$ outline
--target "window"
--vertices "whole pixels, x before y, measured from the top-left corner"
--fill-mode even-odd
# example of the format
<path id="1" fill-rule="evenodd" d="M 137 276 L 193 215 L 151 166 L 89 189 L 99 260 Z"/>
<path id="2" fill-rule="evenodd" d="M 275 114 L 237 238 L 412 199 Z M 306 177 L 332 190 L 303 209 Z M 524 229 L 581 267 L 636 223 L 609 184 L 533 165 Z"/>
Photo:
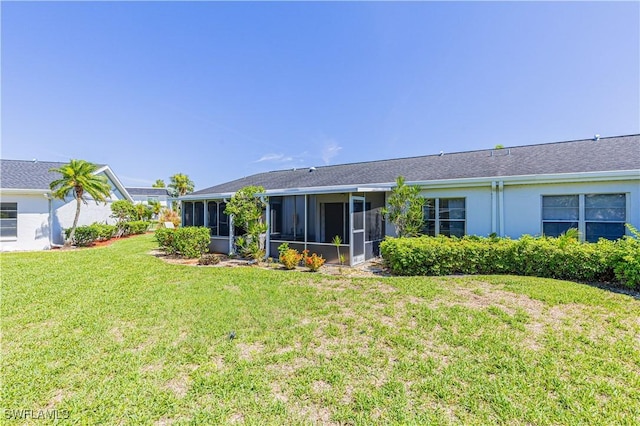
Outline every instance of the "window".
<path id="1" fill-rule="evenodd" d="M 208 211 L 207 226 L 209 227 L 211 236 L 229 236 L 229 217 L 223 212 L 226 208 L 226 203 L 213 201 L 209 201 L 207 204 L 207 213 Z"/>
<path id="2" fill-rule="evenodd" d="M 10 203 L 4 202 L 0 204 L 0 237 L 9 238 L 17 238 L 17 203 Z"/>
<path id="3" fill-rule="evenodd" d="M 299 241 L 304 241 L 304 219 L 305 211 L 304 196 L 286 196 L 282 197 L 271 197 L 270 202 L 271 213 L 270 211 L 270 226 L 271 238 L 276 240 Z"/>
<path id="4" fill-rule="evenodd" d="M 625 194 L 587 194 L 585 197 L 585 240 L 591 242 L 596 242 L 600 238 L 605 238 L 610 240 L 614 240 L 622 237 L 625 233 L 626 207 L 626 199 Z"/>
<path id="5" fill-rule="evenodd" d="M 204 202 L 195 202 L 194 205 L 194 217 L 193 222 L 194 226 L 204 226 Z"/>
<path id="6" fill-rule="evenodd" d="M 441 235 L 461 237 L 465 235 L 466 225 L 466 203 L 464 198 L 437 198 L 433 199 L 427 199 L 424 210 L 425 227 L 422 229 L 424 234 L 433 236 L 437 235 Z"/>
<path id="7" fill-rule="evenodd" d="M 578 195 L 563 195 L 559 196 L 544 196 L 542 202 L 543 235 L 558 236 L 565 232 L 569 229 L 574 228 L 578 229 L 579 211 L 579 199 Z"/>
<path id="8" fill-rule="evenodd" d="M 184 202 L 183 205 L 183 226 L 193 226 L 193 202 Z"/>
<path id="9" fill-rule="evenodd" d="M 614 240 L 620 238 L 625 234 L 626 208 L 626 194 L 579 194 L 577 195 L 543 196 L 542 201 L 542 218 L 543 234 L 549 236 L 558 236 L 572 228 L 579 229 L 584 236 L 585 241 L 595 242 L 600 238 Z"/>

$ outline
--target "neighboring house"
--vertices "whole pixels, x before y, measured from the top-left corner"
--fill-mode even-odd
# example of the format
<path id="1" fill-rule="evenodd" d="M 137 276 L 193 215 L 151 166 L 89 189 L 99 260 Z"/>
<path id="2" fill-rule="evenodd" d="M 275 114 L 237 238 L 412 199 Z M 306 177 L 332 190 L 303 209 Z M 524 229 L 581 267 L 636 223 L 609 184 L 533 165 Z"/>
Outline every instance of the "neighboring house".
<path id="1" fill-rule="evenodd" d="M 224 214 L 225 204 L 235 191 L 249 185 L 262 185 L 269 200 L 265 215 L 269 228 L 267 239 L 267 253 L 275 257 L 279 245 L 286 241 L 290 247 L 319 253 L 332 262 L 338 256 L 331 242 L 336 234 L 343 240 L 342 251 L 352 265 L 377 255 L 380 241 L 387 235 L 394 235 L 393 225 L 383 221 L 381 212 L 398 175 L 404 176 L 408 184 L 419 185 L 429 205 L 425 209 L 425 233 L 431 235 L 496 235 L 517 238 L 524 234 L 557 236 L 570 228 L 578 228 L 583 239 L 594 241 L 601 237 L 615 239 L 626 234 L 625 222 L 640 228 L 640 135 L 623 136 L 453 153 L 261 173 L 194 192 L 181 198 L 183 226 L 208 226 L 211 234 L 211 250 L 221 252 L 232 251 L 233 220 Z"/>
<path id="2" fill-rule="evenodd" d="M 52 198 L 49 184 L 60 177 L 59 173 L 49 172 L 53 168 L 58 168 L 67 163 L 58 162 L 10 160 L 0 161 L 0 251 L 49 249 L 54 245 L 62 245 L 64 241 L 63 230 L 72 226 L 76 210 L 76 202 L 71 193 L 64 201 Z M 110 203 L 117 200 L 126 199 L 131 201 L 131 197 L 108 165 L 101 165 L 95 174 L 106 176 L 112 189 L 111 195 L 106 205 L 102 203 L 97 204 L 91 198 L 87 197 L 88 204 L 82 206 L 78 225 L 88 225 L 95 222 L 106 223 L 116 223 L 111 217 Z"/>
<path id="3" fill-rule="evenodd" d="M 125 188 L 132 198 L 134 203 L 138 204 L 142 203 L 147 205 L 151 202 L 156 201 L 160 203 L 161 207 L 170 209 L 172 199 L 167 189 L 165 188 L 141 187 L 129 187 Z"/>

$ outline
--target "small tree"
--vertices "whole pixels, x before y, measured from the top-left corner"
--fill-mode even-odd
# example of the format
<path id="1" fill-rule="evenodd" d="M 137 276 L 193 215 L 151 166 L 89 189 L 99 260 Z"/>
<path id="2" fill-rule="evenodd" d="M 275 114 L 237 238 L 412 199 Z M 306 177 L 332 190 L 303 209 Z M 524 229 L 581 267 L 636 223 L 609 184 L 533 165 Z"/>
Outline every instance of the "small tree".
<path id="1" fill-rule="evenodd" d="M 116 219 L 116 227 L 117 225 L 116 237 L 121 237 L 126 234 L 126 223 L 132 221 L 137 220 L 137 213 L 134 205 L 131 201 L 127 200 L 118 200 L 111 204 L 112 217 Z"/>
<path id="2" fill-rule="evenodd" d="M 95 174 L 99 166 L 84 160 L 76 160 L 72 159 L 69 163 L 57 168 L 50 169 L 50 171 L 59 173 L 62 176 L 50 183 L 50 188 L 54 197 L 63 200 L 71 192 L 76 201 L 76 211 L 72 227 L 64 245 L 70 245 L 74 238 L 80 213 L 82 203 L 87 204 L 85 197 L 88 193 L 95 201 L 97 205 L 100 202 L 105 203 L 111 192 L 111 186 L 109 185 L 105 176 Z"/>
<path id="3" fill-rule="evenodd" d="M 256 195 L 264 192 L 264 188 L 260 186 L 248 186 L 241 189 L 235 193 L 227 204 L 225 210 L 225 214 L 233 216 L 235 224 L 244 231 L 249 238 L 244 239 L 245 245 L 244 249 L 245 253 L 250 255 L 257 260 L 264 256 L 265 234 L 268 228 L 266 223 L 263 222 L 262 212 L 266 205 L 266 198 Z"/>
<path id="4" fill-rule="evenodd" d="M 178 173 L 170 177 L 171 182 L 168 186 L 168 189 L 172 197 L 177 197 L 186 195 L 188 193 L 193 192 L 194 188 L 194 182 L 189 179 L 188 175 Z"/>
<path id="5" fill-rule="evenodd" d="M 152 186 L 154 188 L 165 188 L 166 186 L 164 180 L 160 179 L 157 179 Z"/>
<path id="6" fill-rule="evenodd" d="M 393 223 L 399 237 L 413 237 L 421 234 L 424 223 L 424 215 L 423 210 L 426 200 L 420 196 L 420 187 L 413 185 L 406 185 L 404 177 L 399 176 L 396 180 L 396 186 L 392 191 L 391 195 L 388 200 L 388 206 L 382 209 L 383 216 Z"/>

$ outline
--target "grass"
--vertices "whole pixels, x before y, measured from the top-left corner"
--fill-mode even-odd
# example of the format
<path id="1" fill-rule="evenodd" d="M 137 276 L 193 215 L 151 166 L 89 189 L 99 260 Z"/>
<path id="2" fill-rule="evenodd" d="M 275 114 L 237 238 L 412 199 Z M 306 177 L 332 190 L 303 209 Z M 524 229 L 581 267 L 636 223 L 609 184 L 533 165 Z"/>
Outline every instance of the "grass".
<path id="1" fill-rule="evenodd" d="M 489 424 L 634 424 L 640 417 L 640 300 L 580 284 L 531 277 L 493 276 L 431 278 L 347 278 L 253 268 L 216 268 L 169 265 L 147 254 L 155 245 L 151 236 L 141 236 L 100 248 L 61 252 L 2 254 L 2 418 L 7 419 L 7 410 L 61 410 L 69 415 L 60 424 L 211 424 L 236 422 L 250 424 Z M 26 424 L 42 424 L 27 417 Z"/>

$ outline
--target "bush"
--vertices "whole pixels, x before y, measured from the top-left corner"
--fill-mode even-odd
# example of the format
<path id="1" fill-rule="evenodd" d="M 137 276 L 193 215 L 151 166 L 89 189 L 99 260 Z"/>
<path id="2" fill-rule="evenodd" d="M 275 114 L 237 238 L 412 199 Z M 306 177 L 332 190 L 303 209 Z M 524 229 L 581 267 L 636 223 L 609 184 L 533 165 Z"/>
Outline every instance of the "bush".
<path id="1" fill-rule="evenodd" d="M 111 203 L 111 207 L 112 215 L 110 215 L 119 222 L 124 222 L 133 220 L 137 219 L 137 215 L 135 206 L 131 201 L 127 200 L 118 200 Z"/>
<path id="2" fill-rule="evenodd" d="M 150 223 L 146 221 L 129 221 L 131 222 L 126 222 L 122 224 L 122 228 L 124 232 L 123 235 L 130 235 L 143 234 L 149 229 Z"/>
<path id="3" fill-rule="evenodd" d="M 166 208 L 161 211 L 159 216 L 158 221 L 163 226 L 165 222 L 172 222 L 175 228 L 178 228 L 181 222 L 180 217 L 177 211 L 171 210 Z"/>
<path id="4" fill-rule="evenodd" d="M 199 265 L 214 265 L 219 263 L 220 261 L 220 256 L 217 254 L 213 254 L 209 253 L 211 254 L 203 254 L 200 258 L 198 262 Z"/>
<path id="5" fill-rule="evenodd" d="M 588 282 L 607 282 L 616 280 L 630 287 L 640 286 L 640 243 L 637 239 L 626 237 L 615 242 L 602 239 L 596 243 L 581 243 L 571 236 L 555 238 L 541 237 L 533 237 L 525 235 L 517 241 L 506 238 L 486 238 L 474 236 L 468 236 L 461 238 L 449 237 L 388 238 L 381 243 L 381 254 L 394 274 L 399 275 L 497 274 L 511 274 L 543 277 Z"/>
<path id="6" fill-rule="evenodd" d="M 285 268 L 285 269 L 290 270 L 295 269 L 297 265 L 298 265 L 302 258 L 302 254 L 298 253 L 298 250 L 286 248 L 288 249 L 280 251 L 279 259 Z"/>
<path id="7" fill-rule="evenodd" d="M 325 259 L 321 255 L 319 256 L 315 253 L 308 257 L 308 249 L 303 252 L 304 263 L 308 268 L 312 272 L 317 272 L 321 266 L 325 263 Z"/>
<path id="8" fill-rule="evenodd" d="M 71 243 L 76 246 L 88 246 L 97 240 L 99 236 L 99 232 L 97 228 L 93 224 L 88 226 L 77 226 L 75 232 L 74 237 Z M 65 239 L 68 239 L 71 231 L 71 228 L 65 230 Z"/>
<path id="9" fill-rule="evenodd" d="M 158 228 L 155 232 L 155 238 L 158 243 L 160 248 L 170 253 L 174 253 L 173 244 L 174 239 L 175 229 L 162 228 Z"/>
<path id="10" fill-rule="evenodd" d="M 205 227 L 183 227 L 175 230 L 173 237 L 173 241 L 172 246 L 175 251 L 188 258 L 199 258 L 207 251 L 210 241 L 209 229 Z"/>
<path id="11" fill-rule="evenodd" d="M 115 234 L 117 230 L 117 226 L 113 225 L 95 223 L 90 226 L 93 227 L 97 230 L 98 234 L 98 240 L 105 241 L 111 239 Z"/>

